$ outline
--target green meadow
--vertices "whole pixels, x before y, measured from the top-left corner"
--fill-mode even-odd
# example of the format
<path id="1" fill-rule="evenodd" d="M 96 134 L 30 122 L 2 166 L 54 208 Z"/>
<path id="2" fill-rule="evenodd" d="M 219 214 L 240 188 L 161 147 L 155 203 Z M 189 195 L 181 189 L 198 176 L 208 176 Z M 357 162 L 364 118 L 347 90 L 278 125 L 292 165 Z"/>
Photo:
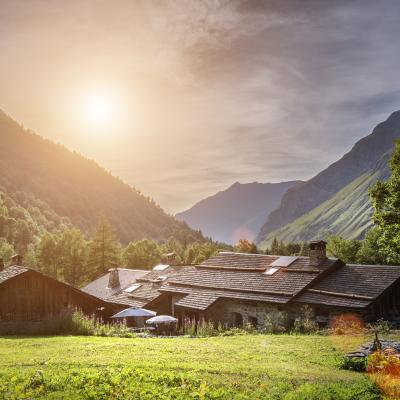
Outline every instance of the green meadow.
<path id="1" fill-rule="evenodd" d="M 242 336 L 202 338 L 116 338 L 60 336 L 56 337 L 0 338 L 0 399 L 7 399 L 150 399 L 286 399 L 320 400 L 325 399 L 380 399 L 380 394 L 365 374 L 340 369 L 344 351 L 351 350 L 367 339 L 363 337 L 340 337 L 292 335 L 244 335 Z"/>

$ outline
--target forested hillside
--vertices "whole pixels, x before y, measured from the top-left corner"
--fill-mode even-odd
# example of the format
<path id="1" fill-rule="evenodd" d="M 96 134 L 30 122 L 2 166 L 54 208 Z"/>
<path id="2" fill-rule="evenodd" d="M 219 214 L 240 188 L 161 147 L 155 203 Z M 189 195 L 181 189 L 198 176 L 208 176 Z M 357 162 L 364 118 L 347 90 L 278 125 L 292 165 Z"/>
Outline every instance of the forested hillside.
<path id="1" fill-rule="evenodd" d="M 337 234 L 342 233 L 350 237 L 358 237 L 366 231 L 361 227 L 371 214 L 372 210 L 368 197 L 368 188 L 377 178 L 381 179 L 388 171 L 385 162 L 381 162 L 394 148 L 394 141 L 400 137 L 400 110 L 392 114 L 387 120 L 377 125 L 371 134 L 358 141 L 348 153 L 310 180 L 291 189 L 283 196 L 280 207 L 269 215 L 257 238 L 258 243 L 269 243 L 275 235 L 284 237 L 288 240 L 297 239 L 308 240 L 324 232 L 328 232 Z M 360 220 L 361 226 L 357 221 L 350 227 L 351 234 L 345 233 L 338 229 L 333 229 L 337 217 L 344 223 L 345 216 L 354 218 L 354 199 L 364 210 L 364 217 Z M 354 190 L 359 190 L 361 182 L 364 182 L 362 196 L 355 199 Z M 340 210 L 339 214 L 335 214 L 335 210 Z"/>
<path id="2" fill-rule="evenodd" d="M 150 199 L 112 175 L 94 162 L 82 156 L 26 130 L 6 114 L 0 111 L 0 188 L 4 196 L 15 197 L 16 192 L 23 192 L 26 209 L 30 208 L 29 199 L 34 199 L 41 202 L 42 214 L 56 216 L 60 219 L 65 218 L 85 232 L 92 232 L 101 215 L 104 215 L 116 231 L 117 237 L 124 243 L 145 237 L 161 241 L 173 236 L 184 242 L 203 239 L 201 234 L 188 228 L 186 224 L 178 221 L 166 213 Z M 43 226 L 51 227 L 43 221 Z"/>

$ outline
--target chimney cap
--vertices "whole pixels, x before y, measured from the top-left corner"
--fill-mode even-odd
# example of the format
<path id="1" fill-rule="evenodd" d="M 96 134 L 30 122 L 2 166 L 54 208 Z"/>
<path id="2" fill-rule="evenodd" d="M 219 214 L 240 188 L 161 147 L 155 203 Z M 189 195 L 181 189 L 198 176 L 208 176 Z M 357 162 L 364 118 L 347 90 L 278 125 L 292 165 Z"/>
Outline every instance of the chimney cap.
<path id="1" fill-rule="evenodd" d="M 310 241 L 310 244 L 326 244 L 328 243 L 324 240 L 314 240 Z"/>
<path id="2" fill-rule="evenodd" d="M 18 254 L 14 254 L 11 258 L 11 265 L 22 265 L 22 255 Z"/>

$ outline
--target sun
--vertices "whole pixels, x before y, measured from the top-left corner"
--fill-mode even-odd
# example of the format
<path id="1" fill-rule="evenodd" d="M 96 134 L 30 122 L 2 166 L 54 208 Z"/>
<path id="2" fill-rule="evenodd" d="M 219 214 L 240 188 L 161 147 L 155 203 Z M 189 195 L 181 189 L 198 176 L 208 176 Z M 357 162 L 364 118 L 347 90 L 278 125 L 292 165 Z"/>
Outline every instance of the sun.
<path id="1" fill-rule="evenodd" d="M 89 122 L 97 125 L 111 122 L 115 114 L 115 105 L 113 100 L 110 95 L 104 94 L 94 94 L 87 97 L 84 106 L 84 112 Z"/>

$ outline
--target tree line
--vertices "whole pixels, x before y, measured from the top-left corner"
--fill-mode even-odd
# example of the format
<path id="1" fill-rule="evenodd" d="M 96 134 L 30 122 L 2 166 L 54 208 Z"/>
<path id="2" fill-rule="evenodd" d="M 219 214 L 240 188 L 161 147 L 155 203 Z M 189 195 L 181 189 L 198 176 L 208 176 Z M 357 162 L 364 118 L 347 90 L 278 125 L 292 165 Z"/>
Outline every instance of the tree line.
<path id="1" fill-rule="evenodd" d="M 232 246 L 211 241 L 184 243 L 172 237 L 163 242 L 157 242 L 147 238 L 130 242 L 124 247 L 117 238 L 114 230 L 105 217 L 101 217 L 93 236 L 88 238 L 82 231 L 74 227 L 65 227 L 59 232 L 46 232 L 34 242 L 26 246 L 24 253 L 24 265 L 37 270 L 57 279 L 64 281 L 78 287 L 104 274 L 111 268 L 121 267 L 139 269 L 150 269 L 157 264 L 164 261 L 164 254 L 173 252 L 175 256 L 174 262 L 178 264 L 185 264 L 189 265 L 201 263 L 221 250 L 233 250 Z M 16 251 L 15 247 L 3 237 L 0 241 L 0 257 L 7 263 Z"/>

